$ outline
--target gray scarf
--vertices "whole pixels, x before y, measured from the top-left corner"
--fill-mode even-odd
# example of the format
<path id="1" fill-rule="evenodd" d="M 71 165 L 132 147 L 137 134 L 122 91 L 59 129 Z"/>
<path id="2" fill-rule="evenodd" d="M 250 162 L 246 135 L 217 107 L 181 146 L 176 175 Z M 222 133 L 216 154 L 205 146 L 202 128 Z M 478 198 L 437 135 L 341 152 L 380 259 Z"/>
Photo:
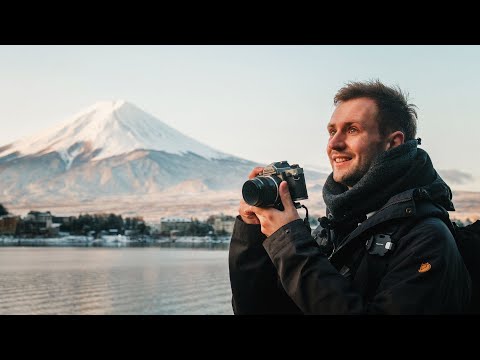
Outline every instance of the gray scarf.
<path id="1" fill-rule="evenodd" d="M 379 209 L 393 196 L 406 190 L 429 185 L 435 183 L 443 188 L 444 192 L 450 194 L 450 199 L 444 203 L 454 206 L 450 203 L 451 195 L 450 189 L 442 180 L 434 168 L 427 152 L 417 147 L 417 140 L 410 140 L 401 145 L 384 152 L 377 157 L 368 171 L 351 189 L 333 180 L 333 172 L 329 175 L 323 188 L 323 198 L 330 213 L 335 221 L 340 222 L 364 218 L 366 214 Z"/>

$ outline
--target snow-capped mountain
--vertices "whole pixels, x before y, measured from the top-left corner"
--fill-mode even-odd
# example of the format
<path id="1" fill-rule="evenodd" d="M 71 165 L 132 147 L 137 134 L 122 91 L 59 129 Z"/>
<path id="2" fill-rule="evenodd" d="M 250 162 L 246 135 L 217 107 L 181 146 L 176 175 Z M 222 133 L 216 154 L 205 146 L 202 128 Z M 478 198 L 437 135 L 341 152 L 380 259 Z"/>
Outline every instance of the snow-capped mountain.
<path id="1" fill-rule="evenodd" d="M 237 205 L 241 195 L 241 187 L 251 169 L 259 164 L 218 151 L 183 134 L 130 103 L 121 101 L 100 102 L 76 114 L 57 126 L 36 135 L 16 141 L 0 148 L 0 202 L 5 204 L 11 209 L 51 209 L 60 204 L 79 210 L 63 211 L 75 214 L 82 210 L 81 204 L 94 204 L 90 209 L 101 211 L 107 201 L 119 204 L 127 198 L 130 204 L 142 208 L 142 201 L 154 199 L 160 208 L 166 206 L 165 198 L 173 199 L 169 204 L 179 205 L 175 200 L 182 198 L 187 202 L 194 203 L 203 200 L 206 206 L 213 205 L 206 194 L 227 191 L 236 193 L 233 199 Z M 310 180 L 319 174 L 311 172 Z M 282 159 L 271 159 L 276 162 Z"/>
<path id="2" fill-rule="evenodd" d="M 111 212 L 128 216 L 141 215 L 147 220 L 158 220 L 161 216 L 202 217 L 221 212 L 235 216 L 241 196 L 241 188 L 252 168 L 261 164 L 246 160 L 224 153 L 183 134 L 132 104 L 122 100 L 99 102 L 74 115 L 58 125 L 41 133 L 0 147 L 0 202 L 12 213 L 24 215 L 30 210 L 50 211 L 58 215 L 76 215 L 80 213 Z M 305 203 L 314 213 L 321 214 L 324 204 L 321 194 L 322 186 L 331 169 L 302 164 L 310 197 Z M 478 194 L 468 195 L 457 194 L 455 204 L 457 211 L 472 219 L 472 206 L 477 206 Z M 462 180 L 465 174 L 444 171 L 441 176 Z M 292 159 L 271 159 L 271 162 Z"/>
<path id="3" fill-rule="evenodd" d="M 92 160 L 100 160 L 141 149 L 146 150 L 164 151 L 173 154 L 183 154 L 191 152 L 208 159 L 220 159 L 228 156 L 182 134 L 130 103 L 123 100 L 99 102 L 75 115 L 64 122 L 40 134 L 17 141 L 0 150 L 0 158 L 10 155 L 14 158 L 29 155 L 39 155 L 53 152 L 57 152 L 66 164 L 67 170 L 78 156 Z"/>

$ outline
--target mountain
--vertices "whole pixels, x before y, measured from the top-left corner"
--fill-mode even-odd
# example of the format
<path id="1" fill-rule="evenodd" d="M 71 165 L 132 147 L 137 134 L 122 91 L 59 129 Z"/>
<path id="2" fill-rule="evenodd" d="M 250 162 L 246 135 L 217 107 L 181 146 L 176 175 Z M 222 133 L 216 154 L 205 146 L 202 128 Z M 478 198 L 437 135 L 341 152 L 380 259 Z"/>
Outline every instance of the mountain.
<path id="1" fill-rule="evenodd" d="M 152 219 L 170 215 L 184 216 L 236 208 L 241 195 L 240 189 L 251 169 L 260 164 L 224 153 L 183 134 L 132 104 L 123 100 L 99 102 L 76 114 L 60 124 L 39 134 L 16 141 L 0 148 L 0 203 L 4 203 L 11 212 L 25 213 L 31 210 L 49 210 L 75 215 L 81 212 L 111 212 L 142 215 L 146 211 Z M 325 174 L 306 171 L 307 179 L 313 180 L 323 178 Z"/>
<path id="2" fill-rule="evenodd" d="M 182 154 L 190 152 L 209 159 L 215 158 L 219 159 L 229 157 L 228 155 L 215 150 L 189 137 L 184 135 L 130 103 L 123 100 L 99 102 L 80 112 L 64 122 L 40 134 L 15 142 L 0 149 L 0 158 L 7 160 L 31 155 L 36 156 L 54 152 L 58 153 L 65 164 L 67 170 L 76 159 L 83 160 L 100 160 L 132 152 L 141 149 L 156 151 L 163 151 L 173 154 Z"/>

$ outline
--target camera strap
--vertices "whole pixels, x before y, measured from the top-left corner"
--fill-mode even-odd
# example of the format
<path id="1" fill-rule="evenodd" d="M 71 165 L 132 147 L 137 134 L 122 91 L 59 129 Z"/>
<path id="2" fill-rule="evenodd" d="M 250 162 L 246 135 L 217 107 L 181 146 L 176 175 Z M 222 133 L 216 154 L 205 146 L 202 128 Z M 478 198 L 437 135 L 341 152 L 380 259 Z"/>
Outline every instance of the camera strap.
<path id="1" fill-rule="evenodd" d="M 295 202 L 295 206 L 297 209 L 301 207 L 305 209 L 306 213 L 305 218 L 304 217 L 303 221 L 306 227 L 311 230 L 310 224 L 309 221 L 308 208 L 306 206 L 299 203 Z"/>

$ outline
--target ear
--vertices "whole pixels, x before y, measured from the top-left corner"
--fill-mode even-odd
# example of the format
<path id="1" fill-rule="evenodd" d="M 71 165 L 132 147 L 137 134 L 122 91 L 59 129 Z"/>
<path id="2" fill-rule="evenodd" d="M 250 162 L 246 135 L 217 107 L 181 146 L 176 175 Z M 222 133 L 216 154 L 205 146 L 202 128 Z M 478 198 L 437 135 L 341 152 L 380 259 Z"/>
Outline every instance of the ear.
<path id="1" fill-rule="evenodd" d="M 404 141 L 405 137 L 403 132 L 399 131 L 395 131 L 387 137 L 386 149 L 384 150 L 388 150 L 390 149 L 398 146 L 404 143 Z"/>

